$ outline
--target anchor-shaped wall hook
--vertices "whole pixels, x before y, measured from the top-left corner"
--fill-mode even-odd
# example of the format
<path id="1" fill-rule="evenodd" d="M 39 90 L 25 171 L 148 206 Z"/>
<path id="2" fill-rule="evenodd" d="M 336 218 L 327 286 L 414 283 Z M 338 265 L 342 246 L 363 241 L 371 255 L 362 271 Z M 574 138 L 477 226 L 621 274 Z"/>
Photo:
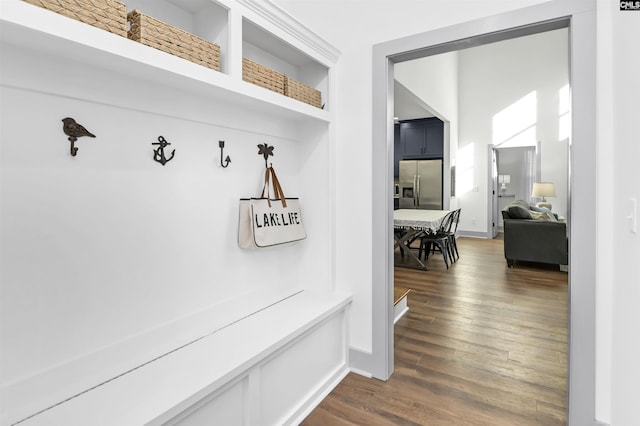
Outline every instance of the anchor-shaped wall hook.
<path id="1" fill-rule="evenodd" d="M 158 143 L 153 143 L 151 144 L 160 146 L 156 149 L 154 149 L 154 160 L 160 163 L 164 166 L 168 162 L 172 160 L 175 154 L 175 149 L 172 151 L 171 156 L 167 159 L 164 152 L 164 148 L 171 144 L 165 140 L 164 136 L 158 136 Z"/>
<path id="2" fill-rule="evenodd" d="M 259 152 L 257 153 L 263 155 L 263 156 L 265 160 L 265 168 L 269 168 L 267 163 L 268 159 L 269 156 L 273 156 L 274 154 L 273 153 L 274 147 L 269 145 L 265 143 L 266 144 L 258 144 Z"/>
<path id="3" fill-rule="evenodd" d="M 221 140 L 219 141 L 220 153 L 220 165 L 224 168 L 228 167 L 228 166 L 231 161 L 229 156 L 226 157 L 223 164 L 223 152 L 225 143 L 226 142 Z"/>
<path id="4" fill-rule="evenodd" d="M 75 121 L 73 118 L 68 117 L 63 119 L 62 118 L 63 126 L 63 132 L 67 135 L 70 142 L 70 153 L 72 156 L 76 156 L 78 149 L 75 145 L 78 137 L 87 136 L 92 137 L 96 137 L 91 133 L 84 127 Z"/>

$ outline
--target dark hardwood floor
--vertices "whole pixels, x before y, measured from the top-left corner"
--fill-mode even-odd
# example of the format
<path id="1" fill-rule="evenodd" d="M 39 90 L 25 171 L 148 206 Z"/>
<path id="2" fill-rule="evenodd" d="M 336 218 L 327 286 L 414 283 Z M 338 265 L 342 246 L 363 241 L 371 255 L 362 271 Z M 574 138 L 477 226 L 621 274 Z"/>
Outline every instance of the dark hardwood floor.
<path id="1" fill-rule="evenodd" d="M 447 270 L 440 254 L 429 256 L 428 271 L 399 268 L 395 269 L 395 285 L 410 289 L 408 304 L 411 311 L 395 325 L 395 372 L 388 381 L 366 378 L 351 372 L 301 424 L 308 426 L 375 425 L 537 425 L 545 426 L 566 424 L 567 352 L 567 320 L 568 310 L 567 273 L 549 266 L 518 263 L 514 269 L 507 268 L 503 253 L 502 240 L 458 238 L 460 259 Z"/>

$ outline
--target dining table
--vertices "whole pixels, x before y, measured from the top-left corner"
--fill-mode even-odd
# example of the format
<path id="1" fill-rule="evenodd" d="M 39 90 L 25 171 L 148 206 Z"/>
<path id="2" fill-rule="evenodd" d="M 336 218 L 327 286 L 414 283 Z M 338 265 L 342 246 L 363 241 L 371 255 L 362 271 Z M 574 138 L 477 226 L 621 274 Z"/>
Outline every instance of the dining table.
<path id="1" fill-rule="evenodd" d="M 450 211 L 446 210 L 399 209 L 394 211 L 394 248 L 399 247 L 403 260 L 407 254 L 407 261 L 395 262 L 395 266 L 427 270 L 427 266 L 415 253 L 410 247 L 411 243 L 429 231 L 435 232 L 440 226 L 443 220 Z"/>

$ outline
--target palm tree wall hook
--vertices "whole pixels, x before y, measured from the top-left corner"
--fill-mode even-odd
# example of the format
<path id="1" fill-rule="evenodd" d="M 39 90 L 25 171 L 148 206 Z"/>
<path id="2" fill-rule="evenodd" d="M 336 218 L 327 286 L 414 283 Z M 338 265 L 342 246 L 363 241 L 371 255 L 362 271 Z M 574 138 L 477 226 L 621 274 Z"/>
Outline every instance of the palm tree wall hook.
<path id="1" fill-rule="evenodd" d="M 231 161 L 230 156 L 229 158 L 228 154 L 223 163 L 223 152 L 225 143 L 226 142 L 221 140 L 219 141 L 220 153 L 220 165 L 224 168 L 228 167 L 228 166 Z"/>
<path id="2" fill-rule="evenodd" d="M 269 146 L 265 143 L 266 144 L 258 144 L 259 151 L 258 154 L 263 156 L 265 160 L 265 168 L 268 168 L 268 157 L 274 155 L 273 152 L 274 148 L 273 146 Z"/>

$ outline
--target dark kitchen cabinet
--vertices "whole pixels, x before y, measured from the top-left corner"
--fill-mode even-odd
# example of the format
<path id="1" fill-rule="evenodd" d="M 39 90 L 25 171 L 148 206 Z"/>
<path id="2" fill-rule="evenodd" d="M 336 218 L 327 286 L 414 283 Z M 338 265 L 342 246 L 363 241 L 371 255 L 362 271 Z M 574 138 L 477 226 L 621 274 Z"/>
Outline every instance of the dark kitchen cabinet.
<path id="1" fill-rule="evenodd" d="M 443 158 L 443 122 L 437 118 L 430 118 L 404 121 L 399 123 L 400 131 L 400 151 L 401 149 L 400 159 L 426 159 Z"/>

